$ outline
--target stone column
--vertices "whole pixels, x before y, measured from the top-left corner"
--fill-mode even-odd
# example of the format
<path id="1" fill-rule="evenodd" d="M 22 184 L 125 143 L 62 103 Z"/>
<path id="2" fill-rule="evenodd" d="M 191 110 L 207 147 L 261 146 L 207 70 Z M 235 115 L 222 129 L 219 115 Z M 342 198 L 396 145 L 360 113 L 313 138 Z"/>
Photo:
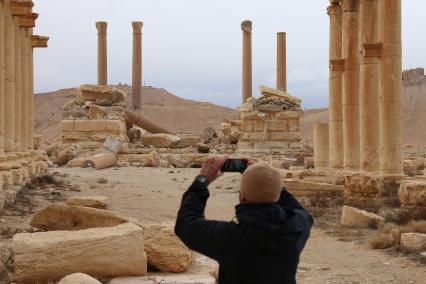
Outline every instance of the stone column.
<path id="1" fill-rule="evenodd" d="M 15 15 L 13 18 L 14 26 L 15 53 L 15 109 L 14 113 L 15 117 L 15 151 L 20 152 L 21 150 L 22 126 L 22 122 L 21 118 L 22 114 L 22 58 L 22 52 L 21 48 L 22 46 L 20 24 L 20 17 Z"/>
<path id="2" fill-rule="evenodd" d="M 5 66 L 4 97 L 5 95 L 4 106 L 4 114 L 5 130 L 4 134 L 5 138 L 4 143 L 4 148 L 5 152 L 15 152 L 15 51 L 14 28 L 13 17 L 11 13 L 9 0 L 5 0 L 4 2 L 4 40 L 5 44 L 4 48 Z"/>
<path id="3" fill-rule="evenodd" d="M 4 153 L 4 127 L 5 123 L 4 108 L 4 87 L 5 80 L 4 73 L 5 69 L 4 50 L 5 46 L 4 35 L 4 2 L 0 0 L 0 161 L 3 157 Z M 0 184 L 0 191 L 2 188 L 2 184 Z"/>
<path id="4" fill-rule="evenodd" d="M 382 44 L 380 86 L 379 103 L 380 137 L 379 141 L 380 145 L 380 173 L 386 176 L 402 175 L 402 145 L 403 141 L 402 136 L 402 55 L 401 32 L 401 0 L 379 0 L 379 14 L 380 24 L 379 28 L 380 34 L 380 40 Z"/>
<path id="5" fill-rule="evenodd" d="M 98 31 L 98 85 L 107 85 L 107 22 L 96 22 L 96 27 Z"/>
<path id="6" fill-rule="evenodd" d="M 342 0 L 343 14 L 343 23 L 342 30 L 343 34 L 342 41 L 342 56 L 345 61 L 345 68 L 343 74 L 343 131 L 344 153 L 344 165 L 346 170 L 358 170 L 360 158 L 359 115 L 359 53 L 360 49 L 359 38 L 359 0 Z"/>
<path id="7" fill-rule="evenodd" d="M 22 62 L 22 114 L 21 118 L 22 124 L 22 132 L 21 147 L 23 151 L 28 150 L 29 136 L 28 137 L 29 131 L 28 119 L 29 105 L 29 90 L 28 86 L 29 86 L 28 82 L 29 66 L 29 58 L 28 49 L 31 48 L 30 41 L 26 28 L 21 28 L 22 44 L 21 52 Z"/>
<path id="8" fill-rule="evenodd" d="M 360 28 L 362 55 L 360 69 L 360 162 L 361 170 L 367 172 L 378 172 L 379 168 L 379 93 L 380 57 L 379 32 L 378 7 L 378 0 L 361 0 L 360 5 Z"/>
<path id="9" fill-rule="evenodd" d="M 135 110 L 140 110 L 142 105 L 142 45 L 142 33 L 141 31 L 143 26 L 143 22 L 132 22 L 133 32 L 133 56 L 132 79 L 132 105 Z"/>
<path id="10" fill-rule="evenodd" d="M 242 78 L 242 98 L 243 104 L 250 98 L 252 97 L 252 22 L 247 20 L 242 22 L 241 27 L 243 34 L 243 55 Z"/>
<path id="11" fill-rule="evenodd" d="M 328 8 L 328 14 L 330 17 L 330 39 L 329 48 L 330 68 L 329 91 L 329 163 L 331 168 L 336 169 L 342 169 L 344 166 L 343 130 L 343 116 L 342 93 L 342 73 L 344 69 L 344 61 L 342 61 L 342 7 L 339 0 L 336 1 L 330 1 L 331 4 Z"/>
<path id="12" fill-rule="evenodd" d="M 327 168 L 329 165 L 329 123 L 315 123 L 313 131 L 314 151 L 314 158 L 315 168 Z"/>
<path id="13" fill-rule="evenodd" d="M 277 89 L 283 91 L 287 91 L 287 76 L 286 47 L 286 33 L 284 32 L 280 32 L 278 33 L 277 34 Z"/>

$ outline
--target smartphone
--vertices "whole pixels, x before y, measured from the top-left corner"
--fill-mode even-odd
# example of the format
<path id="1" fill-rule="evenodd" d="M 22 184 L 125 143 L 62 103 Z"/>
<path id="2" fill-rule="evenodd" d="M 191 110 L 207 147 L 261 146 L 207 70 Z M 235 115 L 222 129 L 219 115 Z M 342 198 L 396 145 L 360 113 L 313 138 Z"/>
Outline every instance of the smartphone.
<path id="1" fill-rule="evenodd" d="M 221 172 L 237 172 L 242 173 L 247 169 L 248 165 L 247 161 L 242 159 L 229 159 L 227 160 L 226 160 L 222 168 L 221 167 Z"/>

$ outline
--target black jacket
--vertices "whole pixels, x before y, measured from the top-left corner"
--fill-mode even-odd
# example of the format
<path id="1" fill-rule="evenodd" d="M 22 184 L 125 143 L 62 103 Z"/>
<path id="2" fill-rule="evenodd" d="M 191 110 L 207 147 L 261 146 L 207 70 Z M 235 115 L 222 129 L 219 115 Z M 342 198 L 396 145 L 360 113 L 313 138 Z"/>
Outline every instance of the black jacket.
<path id="1" fill-rule="evenodd" d="M 219 284 L 291 284 L 296 283 L 296 273 L 300 255 L 308 238 L 313 221 L 310 216 L 299 203 L 285 188 L 278 203 L 274 204 L 241 204 L 236 206 L 236 215 L 239 223 L 233 222 L 209 221 L 205 219 L 204 212 L 209 193 L 207 186 L 195 180 L 183 197 L 181 207 L 178 213 L 175 231 L 177 236 L 191 249 L 218 261 L 219 265 Z"/>

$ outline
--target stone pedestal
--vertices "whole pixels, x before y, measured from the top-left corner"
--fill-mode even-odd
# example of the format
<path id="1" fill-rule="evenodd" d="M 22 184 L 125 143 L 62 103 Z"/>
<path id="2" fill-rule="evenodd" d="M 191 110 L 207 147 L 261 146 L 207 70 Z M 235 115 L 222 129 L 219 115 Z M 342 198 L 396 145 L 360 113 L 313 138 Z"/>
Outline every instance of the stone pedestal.
<path id="1" fill-rule="evenodd" d="M 314 149 L 314 158 L 315 168 L 327 168 L 329 165 L 329 123 L 318 123 L 314 125 L 313 133 Z"/>
<path id="2" fill-rule="evenodd" d="M 241 28 L 243 32 L 243 55 L 242 76 L 242 103 L 244 104 L 252 95 L 252 21 L 245 21 L 241 23 Z"/>
<path id="3" fill-rule="evenodd" d="M 379 40 L 378 0 L 361 0 L 360 8 L 361 42 L 363 48 L 360 69 L 360 162 L 361 171 L 370 172 L 378 172 L 379 168 L 379 88 L 380 66 L 380 59 L 381 45 L 378 44 Z"/>
<path id="4" fill-rule="evenodd" d="M 380 173 L 390 176 L 402 174 L 402 71 L 402 56 L 401 33 L 401 0 L 379 1 L 380 35 L 380 40 L 382 44 L 382 50 L 380 68 L 381 71 L 380 80 L 379 117 L 380 121 Z"/>
<path id="5" fill-rule="evenodd" d="M 284 32 L 280 32 L 278 33 L 277 34 L 277 89 L 283 91 L 287 91 L 287 77 L 286 70 L 287 72 L 286 55 L 286 33 Z"/>
<path id="6" fill-rule="evenodd" d="M 345 68 L 343 74 L 343 130 L 344 152 L 344 166 L 346 170 L 359 170 L 359 158 L 360 152 L 359 131 L 359 53 L 360 49 L 359 38 L 359 0 L 342 0 L 343 14 L 343 21 L 342 56 L 345 61 Z"/>
<path id="7" fill-rule="evenodd" d="M 143 26 L 143 22 L 132 22 L 133 32 L 133 56 L 132 79 L 132 105 L 135 110 L 140 110 L 142 105 L 142 97 L 141 99 L 142 93 L 142 35 L 141 31 Z"/>
<path id="8" fill-rule="evenodd" d="M 98 31 L 98 85 L 107 85 L 107 22 L 96 22 L 96 27 Z"/>
<path id="9" fill-rule="evenodd" d="M 329 52 L 330 64 L 329 95 L 329 166 L 333 169 L 342 169 L 344 165 L 343 134 L 342 84 L 342 73 L 344 70 L 344 61 L 341 60 L 342 56 L 342 6 L 340 5 L 340 1 L 333 1 L 328 8 L 328 13 L 330 17 L 330 48 Z"/>

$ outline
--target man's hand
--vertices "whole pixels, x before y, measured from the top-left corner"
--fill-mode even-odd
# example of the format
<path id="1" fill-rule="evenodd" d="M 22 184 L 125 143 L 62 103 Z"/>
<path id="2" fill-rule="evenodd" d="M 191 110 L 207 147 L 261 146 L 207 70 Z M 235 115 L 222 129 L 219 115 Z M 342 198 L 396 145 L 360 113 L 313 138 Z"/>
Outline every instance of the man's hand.
<path id="1" fill-rule="evenodd" d="M 221 169 L 228 157 L 229 156 L 209 156 L 205 162 L 203 164 L 199 175 L 203 175 L 207 177 L 208 181 L 209 184 L 216 180 L 216 179 L 224 173 L 220 172 Z"/>

